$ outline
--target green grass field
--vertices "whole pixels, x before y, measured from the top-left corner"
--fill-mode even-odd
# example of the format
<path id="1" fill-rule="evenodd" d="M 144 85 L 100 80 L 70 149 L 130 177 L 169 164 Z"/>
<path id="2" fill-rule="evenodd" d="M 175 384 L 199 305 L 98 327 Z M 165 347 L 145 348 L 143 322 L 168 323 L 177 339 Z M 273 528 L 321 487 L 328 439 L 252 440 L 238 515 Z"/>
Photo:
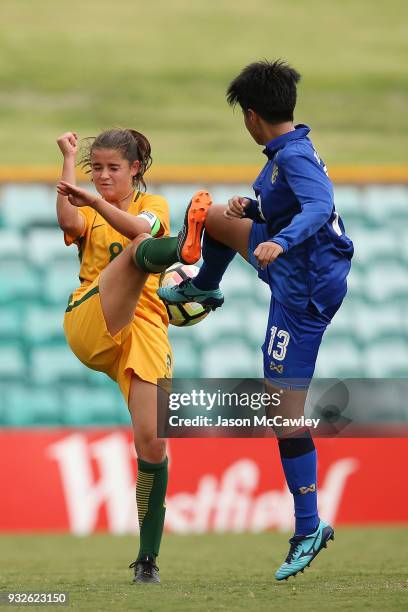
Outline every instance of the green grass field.
<path id="1" fill-rule="evenodd" d="M 304 574 L 279 584 L 273 578 L 274 571 L 287 552 L 287 535 L 274 533 L 248 535 L 165 536 L 160 562 L 162 585 L 133 585 L 127 565 L 134 557 L 135 543 L 132 538 L 102 535 L 79 538 L 68 536 L 1 536 L 1 567 L 0 590 L 37 590 L 70 592 L 70 608 L 85 610 L 125 610 L 186 612 L 224 610 L 266 611 L 365 610 L 376 611 L 408 609 L 407 530 L 400 528 L 337 529 L 336 538 Z"/>
<path id="2" fill-rule="evenodd" d="M 132 126 L 145 132 L 152 140 L 155 163 L 259 163 L 259 152 L 244 131 L 240 113 L 233 114 L 225 102 L 225 87 L 243 65 L 260 58 L 286 57 L 303 74 L 296 119 L 313 125 L 313 137 L 326 163 L 406 163 L 406 144 L 408 132 L 408 74 L 406 70 L 408 6 L 405 0 L 374 2 L 370 0 L 273 0 L 209 0 L 205 2 L 186 0 L 155 0 L 151 2 L 96 0 L 2 0 L 0 4 L 0 130 L 2 141 L 1 163 L 59 163 L 59 154 L 54 142 L 58 134 L 72 128 L 85 137 L 113 125 Z"/>

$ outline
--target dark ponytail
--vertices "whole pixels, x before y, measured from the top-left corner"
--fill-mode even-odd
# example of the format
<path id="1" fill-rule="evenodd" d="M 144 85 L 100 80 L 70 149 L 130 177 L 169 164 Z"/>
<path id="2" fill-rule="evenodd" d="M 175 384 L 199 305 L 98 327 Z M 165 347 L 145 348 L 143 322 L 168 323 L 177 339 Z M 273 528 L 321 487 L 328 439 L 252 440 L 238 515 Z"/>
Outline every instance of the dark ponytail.
<path id="1" fill-rule="evenodd" d="M 135 130 L 131 129 L 125 130 L 130 133 L 133 137 L 136 143 L 138 154 L 138 158 L 137 158 L 140 162 L 139 170 L 136 176 L 134 177 L 133 182 L 136 187 L 142 185 L 144 190 L 146 190 L 146 185 L 144 181 L 143 177 L 145 173 L 149 168 L 152 164 L 151 150 L 151 146 L 147 138 L 141 133 Z M 129 158 L 129 162 L 132 163 L 130 159 Z"/>
<path id="2" fill-rule="evenodd" d="M 120 151 L 125 159 L 131 164 L 136 161 L 140 161 L 139 171 L 133 178 L 133 185 L 137 188 L 142 188 L 146 191 L 146 185 L 143 177 L 145 173 L 152 164 L 151 149 L 150 143 L 142 133 L 132 129 L 124 129 L 115 128 L 105 131 L 95 137 L 85 139 L 86 145 L 80 164 L 88 174 L 91 170 L 91 157 L 93 149 L 111 149 Z"/>

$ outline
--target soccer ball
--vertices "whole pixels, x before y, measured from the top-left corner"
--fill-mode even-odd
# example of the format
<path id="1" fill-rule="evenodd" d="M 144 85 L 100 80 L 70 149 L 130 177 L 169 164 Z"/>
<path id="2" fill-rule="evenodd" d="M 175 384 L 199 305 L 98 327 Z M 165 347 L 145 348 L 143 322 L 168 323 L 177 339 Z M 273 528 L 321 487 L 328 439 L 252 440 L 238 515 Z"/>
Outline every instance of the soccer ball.
<path id="1" fill-rule="evenodd" d="M 191 326 L 197 324 L 205 318 L 212 309 L 196 302 L 192 302 L 180 304 L 169 304 L 164 301 L 168 314 L 170 324 L 177 326 Z M 184 280 L 189 278 L 193 278 L 198 274 L 199 268 L 194 265 L 188 265 L 180 263 L 176 263 L 162 273 L 160 280 L 160 286 L 167 287 L 178 285 Z"/>

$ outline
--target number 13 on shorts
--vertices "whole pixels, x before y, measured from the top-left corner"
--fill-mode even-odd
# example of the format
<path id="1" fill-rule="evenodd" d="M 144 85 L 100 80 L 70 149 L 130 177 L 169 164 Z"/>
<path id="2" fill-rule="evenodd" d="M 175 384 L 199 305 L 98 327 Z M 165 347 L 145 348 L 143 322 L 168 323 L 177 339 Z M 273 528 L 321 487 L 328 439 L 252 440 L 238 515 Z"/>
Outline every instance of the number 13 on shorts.
<path id="1" fill-rule="evenodd" d="M 283 361 L 285 358 L 287 349 L 290 339 L 290 335 L 287 331 L 282 329 L 278 330 L 276 326 L 271 326 L 271 333 L 267 351 L 269 356 L 278 361 Z"/>

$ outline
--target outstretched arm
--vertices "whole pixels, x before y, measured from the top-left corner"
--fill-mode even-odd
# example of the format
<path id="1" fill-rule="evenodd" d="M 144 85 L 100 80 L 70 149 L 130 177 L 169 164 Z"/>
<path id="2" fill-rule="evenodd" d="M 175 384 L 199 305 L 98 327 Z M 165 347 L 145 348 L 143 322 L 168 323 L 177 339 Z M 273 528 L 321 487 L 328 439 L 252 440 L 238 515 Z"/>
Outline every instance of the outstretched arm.
<path id="1" fill-rule="evenodd" d="M 68 234 L 75 237 L 81 235 L 84 229 L 85 223 L 83 216 L 78 211 L 76 207 L 71 204 L 65 194 L 58 192 L 56 205 L 58 222 L 61 229 Z M 75 184 L 75 168 L 76 156 L 78 148 L 78 138 L 76 132 L 66 132 L 57 139 L 57 143 L 63 155 L 63 163 L 61 180 Z"/>
<path id="2" fill-rule="evenodd" d="M 130 214 L 117 208 L 99 196 L 84 189 L 78 187 L 65 181 L 60 181 L 57 186 L 57 190 L 60 195 L 68 198 L 69 202 L 72 207 L 80 207 L 87 206 L 91 207 L 104 217 L 107 222 L 122 235 L 132 240 L 142 233 L 151 233 L 151 227 L 148 221 Z"/>

